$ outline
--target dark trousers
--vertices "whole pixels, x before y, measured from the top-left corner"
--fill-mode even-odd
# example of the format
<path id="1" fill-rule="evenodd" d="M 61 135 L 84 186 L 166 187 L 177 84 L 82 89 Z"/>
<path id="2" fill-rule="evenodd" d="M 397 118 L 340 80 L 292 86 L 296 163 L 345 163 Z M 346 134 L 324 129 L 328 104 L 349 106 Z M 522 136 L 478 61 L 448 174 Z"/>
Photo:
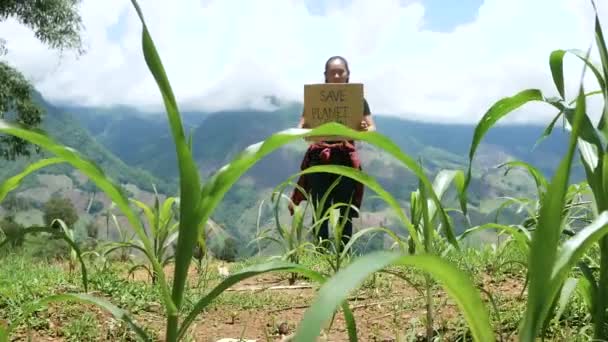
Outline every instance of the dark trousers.
<path id="1" fill-rule="evenodd" d="M 348 212 L 348 219 L 344 226 L 341 238 L 342 246 L 337 246 L 339 251 L 348 243 L 352 234 L 352 218 L 358 216 L 356 211 L 353 207 L 348 208 L 347 205 L 353 201 L 355 190 L 355 181 L 343 175 L 339 182 L 327 197 L 320 216 L 323 217 L 331 206 L 337 203 L 342 203 L 339 208 L 340 212 L 339 224 L 343 221 Z M 311 186 L 311 191 L 312 203 L 316 211 L 317 206 L 325 194 L 332 185 L 340 176 L 332 173 L 312 173 L 308 175 Z M 329 235 L 329 220 L 325 220 L 318 228 L 318 232 L 317 239 L 328 240 L 334 241 L 333 233 Z M 331 158 L 331 164 L 336 165 L 352 166 L 348 155 L 345 156 L 339 153 L 333 152 Z M 313 157 L 310 165 L 316 165 L 321 164 Z"/>

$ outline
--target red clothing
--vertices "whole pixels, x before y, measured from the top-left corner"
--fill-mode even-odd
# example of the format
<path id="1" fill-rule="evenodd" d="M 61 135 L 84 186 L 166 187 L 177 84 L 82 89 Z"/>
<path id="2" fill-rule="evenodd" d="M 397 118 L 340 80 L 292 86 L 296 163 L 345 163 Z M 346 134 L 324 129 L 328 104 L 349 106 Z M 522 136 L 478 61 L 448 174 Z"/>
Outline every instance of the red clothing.
<path id="1" fill-rule="evenodd" d="M 346 160 L 348 165 L 357 169 L 362 170 L 357 151 L 352 140 L 332 143 L 326 142 L 317 142 L 310 145 L 306 152 L 301 164 L 301 170 L 304 170 L 313 165 L 320 164 L 332 164 L 332 156 Z M 354 196 L 352 204 L 359 209 L 361 206 L 364 189 L 363 185 L 359 182 L 355 182 Z M 312 186 L 308 180 L 309 173 L 300 176 L 297 184 L 309 194 Z M 298 205 L 305 197 L 298 188 L 295 188 L 290 199 L 294 202 L 294 205 Z M 345 163 L 339 163 L 343 165 Z"/>

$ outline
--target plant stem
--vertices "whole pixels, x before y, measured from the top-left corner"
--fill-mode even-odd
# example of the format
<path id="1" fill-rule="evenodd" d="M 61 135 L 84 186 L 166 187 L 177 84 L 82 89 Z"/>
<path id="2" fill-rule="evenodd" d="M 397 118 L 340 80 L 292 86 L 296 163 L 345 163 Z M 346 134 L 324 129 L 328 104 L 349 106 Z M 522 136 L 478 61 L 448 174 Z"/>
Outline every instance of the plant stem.
<path id="1" fill-rule="evenodd" d="M 178 319 L 177 314 L 173 315 L 169 315 L 167 321 L 166 342 L 173 342 L 177 341 L 178 329 Z"/>
<path id="2" fill-rule="evenodd" d="M 600 265 L 600 274 L 598 284 L 598 297 L 596 301 L 595 312 L 594 316 L 595 320 L 594 329 L 594 340 L 606 340 L 608 337 L 605 326 L 606 324 L 606 312 L 608 301 L 608 237 L 604 237 L 599 241 L 601 254 Z"/>
<path id="3" fill-rule="evenodd" d="M 427 342 L 431 342 L 433 337 L 433 316 L 432 309 L 433 311 L 432 294 L 432 281 L 429 275 L 427 274 L 425 275 L 426 285 L 426 299 L 427 321 Z"/>

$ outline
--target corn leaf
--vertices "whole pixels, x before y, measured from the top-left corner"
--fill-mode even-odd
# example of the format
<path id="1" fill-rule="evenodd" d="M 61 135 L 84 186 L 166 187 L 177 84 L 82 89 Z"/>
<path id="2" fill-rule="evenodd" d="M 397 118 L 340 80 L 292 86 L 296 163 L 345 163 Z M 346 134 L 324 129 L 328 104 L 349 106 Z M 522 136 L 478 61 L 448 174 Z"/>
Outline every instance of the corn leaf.
<path id="1" fill-rule="evenodd" d="M 542 201 L 537 228 L 533 235 L 528 265 L 529 294 L 525 316 L 520 333 L 521 341 L 533 341 L 540 329 L 547 315 L 550 308 L 548 304 L 554 301 L 556 293 L 547 290 L 551 284 L 551 272 L 553 268 L 561 233 L 564 206 L 571 166 L 582 121 L 585 116 L 585 103 L 584 90 L 581 82 L 578 99 L 572 125 L 572 129 L 567 153 L 561 162 L 554 176 Z"/>
<path id="2" fill-rule="evenodd" d="M 608 233 L 608 211 L 604 211 L 590 224 L 582 229 L 563 244 L 557 256 L 551 276 L 554 282 L 559 283 L 565 279 L 572 268 L 592 245 Z"/>
<path id="3" fill-rule="evenodd" d="M 200 221 L 197 214 L 200 199 L 199 192 L 201 187 L 198 170 L 187 141 L 176 101 L 167 76 L 153 41 L 150 35 L 141 10 L 136 0 L 131 1 L 142 23 L 142 44 L 145 61 L 157 84 L 162 95 L 176 150 L 179 167 L 180 189 L 180 225 L 175 258 L 175 266 L 172 293 L 172 300 L 175 306 L 169 308 L 169 316 L 168 339 L 172 340 L 176 335 L 177 309 L 181 307 L 188 270 L 198 236 L 198 229 Z"/>
<path id="4" fill-rule="evenodd" d="M 595 12 L 595 35 L 596 43 L 600 57 L 601 65 L 602 63 L 604 79 L 608 82 L 608 52 L 604 38 L 601 26 L 597 11 L 597 7 L 594 0 L 592 0 L 593 7 Z M 603 134 L 608 140 L 608 125 L 607 127 L 608 119 L 608 89 L 605 85 L 601 87 L 604 91 L 604 105 L 603 109 L 602 116 L 598 125 L 598 128 Z"/>
<path id="5" fill-rule="evenodd" d="M 46 158 L 48 159 L 43 159 L 36 162 L 27 166 L 22 172 L 10 178 L 5 181 L 0 186 L 0 204 L 9 193 L 9 192 L 15 189 L 20 185 L 24 178 L 36 171 L 47 166 L 51 165 L 66 162 L 61 158 Z"/>
<path id="6" fill-rule="evenodd" d="M 316 298 L 311 306 L 306 312 L 296 332 L 295 341 L 315 341 L 319 335 L 324 322 L 328 320 L 337 308 L 347 297 L 350 292 L 359 287 L 362 282 L 374 273 L 392 265 L 414 266 L 430 274 L 443 285 L 446 291 L 455 301 L 463 313 L 475 340 L 480 341 L 495 341 L 488 314 L 479 294 L 468 276 L 449 263 L 436 256 L 428 255 L 405 256 L 399 253 L 380 251 L 361 256 L 330 278 L 320 289 Z"/>
<path id="7" fill-rule="evenodd" d="M 492 105 L 490 109 L 488 109 L 478 124 L 475 129 L 473 138 L 469 153 L 469 165 L 465 185 L 466 189 L 470 183 L 471 177 L 472 162 L 476 151 L 483 138 L 490 128 L 503 117 L 527 103 L 533 101 L 543 101 L 544 99 L 540 90 L 536 89 L 526 89 L 510 97 L 503 98 Z"/>
<path id="8" fill-rule="evenodd" d="M 489 229 L 495 229 L 509 233 L 512 238 L 516 241 L 518 245 L 528 251 L 530 247 L 531 237 L 531 233 L 524 228 L 520 226 L 510 226 L 494 223 L 489 223 L 477 226 L 468 229 L 461 234 L 459 238 L 463 239 L 472 234 L 481 231 Z"/>
<path id="9" fill-rule="evenodd" d="M 555 85 L 562 99 L 565 100 L 564 80 L 563 73 L 563 58 L 566 53 L 565 50 L 554 50 L 550 55 L 550 67 Z"/>
<path id="10" fill-rule="evenodd" d="M 568 278 L 565 282 L 560 293 L 559 299 L 557 305 L 557 310 L 555 315 L 552 322 L 557 323 L 561 317 L 569 301 L 577 287 L 578 283 L 578 279 L 574 278 Z"/>
<path id="11" fill-rule="evenodd" d="M 508 167 L 504 174 L 506 176 L 511 169 L 518 167 L 525 169 L 531 175 L 535 182 L 537 188 L 538 198 L 540 201 L 543 197 L 543 194 L 547 187 L 548 186 L 547 181 L 543 174 L 536 168 L 530 164 L 522 161 L 512 161 L 501 164 L 497 168 Z"/>
<path id="12" fill-rule="evenodd" d="M 325 282 L 325 277 L 320 274 L 301 265 L 282 261 L 276 261 L 269 263 L 254 265 L 231 275 L 224 280 L 206 295 L 197 302 L 192 310 L 184 319 L 178 333 L 178 339 L 182 338 L 191 324 L 192 324 L 197 316 L 217 297 L 230 287 L 235 284 L 251 277 L 270 272 L 282 272 L 299 273 L 309 278 L 314 281 L 321 283 Z"/>
<path id="13" fill-rule="evenodd" d="M 565 101 L 563 72 L 563 59 L 566 53 L 570 53 L 577 57 L 586 64 L 595 76 L 601 89 L 606 89 L 605 77 L 603 77 L 599 67 L 588 58 L 583 51 L 576 49 L 570 49 L 566 50 L 555 50 L 550 55 L 550 66 L 554 82 L 562 99 Z"/>
<path id="14" fill-rule="evenodd" d="M 558 119 L 562 116 L 563 112 L 561 110 L 551 121 L 548 126 L 544 130 L 542 135 L 538 138 L 534 145 L 533 144 L 532 150 L 536 149 L 537 146 L 546 138 L 551 134 L 554 127 Z"/>
<path id="15" fill-rule="evenodd" d="M 595 312 L 594 302 L 596 302 L 597 294 L 597 283 L 590 268 L 582 261 L 577 264 L 583 276 L 579 280 L 577 288 L 579 293 L 583 298 L 589 312 Z"/>

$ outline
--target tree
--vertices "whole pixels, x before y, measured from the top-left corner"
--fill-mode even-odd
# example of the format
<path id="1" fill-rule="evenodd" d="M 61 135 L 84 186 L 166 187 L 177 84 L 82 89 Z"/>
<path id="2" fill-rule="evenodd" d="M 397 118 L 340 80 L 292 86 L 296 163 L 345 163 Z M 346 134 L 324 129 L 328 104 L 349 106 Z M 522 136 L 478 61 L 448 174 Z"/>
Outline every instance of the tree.
<path id="1" fill-rule="evenodd" d="M 4 219 L 0 220 L 0 230 L 2 230 L 7 238 L 12 240 L 10 243 L 12 247 L 19 247 L 23 245 L 24 241 L 24 236 L 20 233 L 24 227 L 20 224 L 15 221 L 13 216 L 6 216 Z"/>
<path id="2" fill-rule="evenodd" d="M 81 18 L 77 10 L 77 5 L 81 0 L 1 0 L 0 5 L 0 21 L 12 18 L 32 29 L 37 39 L 51 48 L 62 51 L 66 49 L 76 49 L 79 55 L 84 53 L 80 36 L 82 25 Z M 0 62 L 0 119 L 5 119 L 30 128 L 35 128 L 42 122 L 43 110 L 35 101 L 33 87 L 19 71 L 4 62 Z M 30 145 L 25 140 L 12 136 L 0 135 L 0 159 L 13 160 L 19 156 L 31 156 Z M 0 38 L 0 56 L 7 53 L 6 41 Z M 35 152 L 39 153 L 39 148 L 35 148 Z"/>
<path id="3" fill-rule="evenodd" d="M 68 228 L 72 229 L 74 224 L 78 221 L 78 215 L 76 209 L 70 200 L 66 198 L 54 196 L 46 202 L 43 208 L 43 218 L 45 225 L 50 226 L 53 220 L 57 219 L 61 219 L 66 224 Z"/>

